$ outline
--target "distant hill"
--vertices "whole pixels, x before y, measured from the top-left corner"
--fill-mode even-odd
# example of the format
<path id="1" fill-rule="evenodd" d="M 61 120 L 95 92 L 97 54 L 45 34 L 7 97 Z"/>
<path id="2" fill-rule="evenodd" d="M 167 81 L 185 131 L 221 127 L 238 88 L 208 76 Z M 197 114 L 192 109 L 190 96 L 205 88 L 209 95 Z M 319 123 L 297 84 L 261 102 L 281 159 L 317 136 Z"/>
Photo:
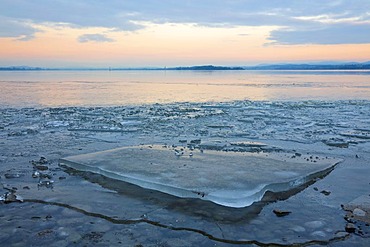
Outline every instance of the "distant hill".
<path id="1" fill-rule="evenodd" d="M 37 67 L 21 66 L 11 66 L 7 67 L 0 67 L 0 70 L 6 70 L 10 71 L 15 70 L 15 71 L 20 70 L 44 70 L 41 68 Z"/>
<path id="2" fill-rule="evenodd" d="M 166 70 L 245 70 L 241 67 L 231 67 L 219 66 L 207 65 L 203 65 L 201 66 L 197 66 L 183 67 L 179 67 L 169 68 Z"/>
<path id="3" fill-rule="evenodd" d="M 118 70 L 178 70 L 201 71 L 228 70 L 366 70 L 370 70 L 370 61 L 367 62 L 359 63 L 358 62 L 342 63 L 333 62 L 332 64 L 328 63 L 306 64 L 264 64 L 253 66 L 248 66 L 240 67 L 242 66 L 232 67 L 225 66 L 203 65 L 199 66 L 159 68 L 152 67 L 138 68 L 45 68 L 24 66 L 20 66 L 0 67 L 0 71 L 13 71 L 54 70 L 113 70 L 111 71 Z"/>
<path id="4" fill-rule="evenodd" d="M 242 67 L 246 70 L 353 70 L 370 69 L 370 60 L 369 62 L 359 63 L 354 63 L 356 62 L 351 63 L 333 64 L 278 64 L 262 65 L 252 66 Z"/>

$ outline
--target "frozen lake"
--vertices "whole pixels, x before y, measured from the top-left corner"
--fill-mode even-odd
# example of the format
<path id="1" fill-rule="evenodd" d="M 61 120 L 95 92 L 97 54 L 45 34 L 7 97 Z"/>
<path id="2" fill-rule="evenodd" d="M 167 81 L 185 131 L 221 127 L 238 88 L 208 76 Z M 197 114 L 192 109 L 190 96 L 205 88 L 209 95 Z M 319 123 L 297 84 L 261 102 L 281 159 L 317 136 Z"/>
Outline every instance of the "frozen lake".
<path id="1" fill-rule="evenodd" d="M 241 100 L 274 101 L 329 100 L 355 100 L 370 99 L 370 71 L 363 71 L 0 71 L 0 107 L 49 107 L 72 106 L 103 106 L 136 105 L 159 103 L 188 102 L 215 102 Z"/>
<path id="2" fill-rule="evenodd" d="M 370 182 L 370 71 L 218 71 L 212 72 L 176 71 L 34 71 L 5 72 L 0 73 L 0 198 L 0 224 L 2 231 L 0 242 L 16 244 L 20 246 L 70 246 L 72 242 L 79 246 L 104 245 L 152 246 L 154 242 L 161 246 L 226 246 L 247 245 L 261 246 L 280 245 L 308 246 L 313 245 L 369 246 L 370 228 L 364 221 L 347 218 L 348 208 L 355 207 L 352 213 L 363 213 L 369 219 L 368 207 Z M 272 187 L 285 192 L 287 182 L 295 184 L 302 177 L 298 168 L 305 168 L 304 164 L 320 165 L 320 160 L 327 161 L 331 157 L 342 161 L 325 176 L 311 177 L 309 183 L 285 193 L 271 194 Z M 246 193 L 262 183 L 270 187 L 263 200 L 243 196 L 256 202 L 246 207 L 226 207 L 224 187 L 238 192 L 237 200 L 241 199 L 239 181 L 243 181 L 241 192 Z M 128 184 L 128 177 L 142 181 L 142 172 L 161 170 L 167 170 L 160 177 L 150 173 L 145 177 L 150 186 Z M 195 198 L 168 192 L 178 185 L 183 189 L 197 192 Z M 240 169 L 239 157 L 259 167 Z M 15 195 L 25 199 L 23 203 L 1 203 Z M 120 167 L 120 158 L 142 171 Z M 61 164 L 63 158 L 75 163 L 75 171 Z M 150 189 L 157 181 L 166 183 L 160 190 Z M 177 173 L 175 167 L 170 171 L 169 162 L 187 172 Z M 180 184 L 178 179 L 166 181 L 184 173 Z M 222 183 L 227 185 L 215 191 L 216 185 Z M 313 173 L 302 171 L 303 179 Z M 236 161 L 225 167 L 226 159 Z M 348 231 L 347 227 L 351 223 L 356 229 Z M 282 212 L 285 217 L 278 217 L 274 212 Z M 192 170 L 196 165 L 200 168 L 197 173 Z M 104 162 L 94 163 L 99 158 Z M 156 167 L 149 171 L 148 166 Z"/>

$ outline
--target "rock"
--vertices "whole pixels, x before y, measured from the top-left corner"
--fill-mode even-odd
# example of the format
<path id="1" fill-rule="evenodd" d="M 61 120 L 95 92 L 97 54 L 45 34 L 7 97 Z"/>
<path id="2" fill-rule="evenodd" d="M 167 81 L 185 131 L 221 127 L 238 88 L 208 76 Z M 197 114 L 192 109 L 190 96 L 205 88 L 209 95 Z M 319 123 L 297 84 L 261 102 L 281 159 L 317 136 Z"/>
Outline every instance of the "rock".
<path id="1" fill-rule="evenodd" d="M 49 169 L 47 165 L 48 164 L 49 164 L 48 160 L 44 157 L 42 157 L 38 160 L 40 161 L 36 161 L 32 160 L 31 163 L 36 169 L 41 170 L 47 170 Z"/>
<path id="2" fill-rule="evenodd" d="M 276 216 L 281 217 L 289 215 L 291 213 L 290 211 L 286 211 L 277 209 L 274 209 L 273 212 L 274 212 Z"/>
<path id="3" fill-rule="evenodd" d="M 34 173 L 33 171 L 32 177 L 34 178 L 38 178 L 40 176 L 40 172 L 36 171 Z"/>
<path id="4" fill-rule="evenodd" d="M 20 202 L 23 202 L 23 198 L 17 195 L 13 192 L 7 192 L 2 196 L 0 196 L 0 201 L 3 201 L 5 203 Z"/>
<path id="5" fill-rule="evenodd" d="M 322 190 L 320 193 L 325 194 L 323 195 L 328 196 L 332 193 L 331 192 L 326 190 Z"/>
<path id="6" fill-rule="evenodd" d="M 37 233 L 37 236 L 40 237 L 46 237 L 46 236 L 54 233 L 55 232 L 51 229 L 48 229 L 41 231 Z"/>
<path id="7" fill-rule="evenodd" d="M 346 232 L 350 233 L 354 233 L 356 230 L 356 226 L 352 223 L 347 223 L 347 224 L 345 228 Z"/>
<path id="8" fill-rule="evenodd" d="M 34 165 L 34 167 L 38 170 L 44 171 L 49 169 L 49 167 L 45 165 Z"/>
<path id="9" fill-rule="evenodd" d="M 41 173 L 40 174 L 40 178 L 51 179 L 52 177 L 52 175 L 51 174 Z"/>
<path id="10" fill-rule="evenodd" d="M 327 140 L 322 142 L 329 146 L 341 148 L 347 148 L 349 147 L 349 143 L 345 141 L 341 140 Z"/>
<path id="11" fill-rule="evenodd" d="M 17 173 L 5 173 L 4 176 L 6 179 L 10 179 L 19 178 L 21 177 L 21 174 Z"/>
<path id="12" fill-rule="evenodd" d="M 196 140 L 191 140 L 190 143 L 193 144 L 200 144 L 201 143 L 201 139 L 194 139 Z"/>
<path id="13" fill-rule="evenodd" d="M 355 208 L 353 211 L 353 215 L 357 216 L 362 217 L 366 216 L 366 212 L 359 208 Z"/>
<path id="14" fill-rule="evenodd" d="M 346 220 L 351 219 L 362 222 L 366 224 L 370 224 L 370 213 L 369 215 L 370 209 L 370 196 L 366 194 L 364 194 L 347 204 L 342 207 L 347 213 L 345 217 Z M 351 221 L 348 222 L 352 223 Z"/>
<path id="15" fill-rule="evenodd" d="M 47 164 L 48 162 L 46 158 L 44 157 L 40 157 L 39 163 L 42 164 Z"/>
<path id="16" fill-rule="evenodd" d="M 54 181 L 50 180 L 42 180 L 44 181 L 39 181 L 38 185 L 36 186 L 41 187 L 42 187 L 51 188 L 52 190 Z"/>

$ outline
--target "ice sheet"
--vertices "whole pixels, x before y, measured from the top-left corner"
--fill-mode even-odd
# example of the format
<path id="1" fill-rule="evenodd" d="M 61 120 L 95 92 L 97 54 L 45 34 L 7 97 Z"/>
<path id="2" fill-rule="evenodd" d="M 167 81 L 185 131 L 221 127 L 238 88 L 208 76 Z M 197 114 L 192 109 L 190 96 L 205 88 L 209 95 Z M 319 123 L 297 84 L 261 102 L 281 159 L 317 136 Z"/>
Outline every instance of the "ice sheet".
<path id="1" fill-rule="evenodd" d="M 219 151 L 190 149 L 185 147 L 153 146 L 131 146 L 93 153 L 73 156 L 62 159 L 61 163 L 78 170 L 96 173 L 115 179 L 131 183 L 147 189 L 152 189 L 180 197 L 197 198 L 208 200 L 221 205 L 232 207 L 243 207 L 248 206 L 257 201 L 261 200 L 266 191 L 277 192 L 288 191 L 312 180 L 324 174 L 341 160 L 325 157 L 298 155 L 282 153 L 269 153 L 229 152 Z"/>

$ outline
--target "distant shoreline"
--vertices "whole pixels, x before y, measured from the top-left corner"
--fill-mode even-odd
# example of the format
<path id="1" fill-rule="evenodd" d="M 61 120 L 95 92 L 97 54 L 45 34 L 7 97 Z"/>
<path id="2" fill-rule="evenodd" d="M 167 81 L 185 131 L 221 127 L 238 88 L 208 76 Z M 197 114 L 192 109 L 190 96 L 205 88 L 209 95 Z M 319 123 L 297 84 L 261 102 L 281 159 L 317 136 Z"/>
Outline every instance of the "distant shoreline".
<path id="1" fill-rule="evenodd" d="M 334 64 L 327 64 L 323 65 L 319 64 L 271 64 L 267 65 L 247 66 L 220 66 L 208 65 L 181 67 L 152 67 L 130 68 L 114 68 L 110 67 L 106 68 L 44 68 L 40 67 L 18 66 L 0 67 L 0 71 L 121 71 L 143 70 L 154 71 L 162 71 L 166 70 L 173 71 L 211 71 L 234 70 L 370 70 L 370 62 L 366 62 L 364 63 L 356 63 Z"/>

